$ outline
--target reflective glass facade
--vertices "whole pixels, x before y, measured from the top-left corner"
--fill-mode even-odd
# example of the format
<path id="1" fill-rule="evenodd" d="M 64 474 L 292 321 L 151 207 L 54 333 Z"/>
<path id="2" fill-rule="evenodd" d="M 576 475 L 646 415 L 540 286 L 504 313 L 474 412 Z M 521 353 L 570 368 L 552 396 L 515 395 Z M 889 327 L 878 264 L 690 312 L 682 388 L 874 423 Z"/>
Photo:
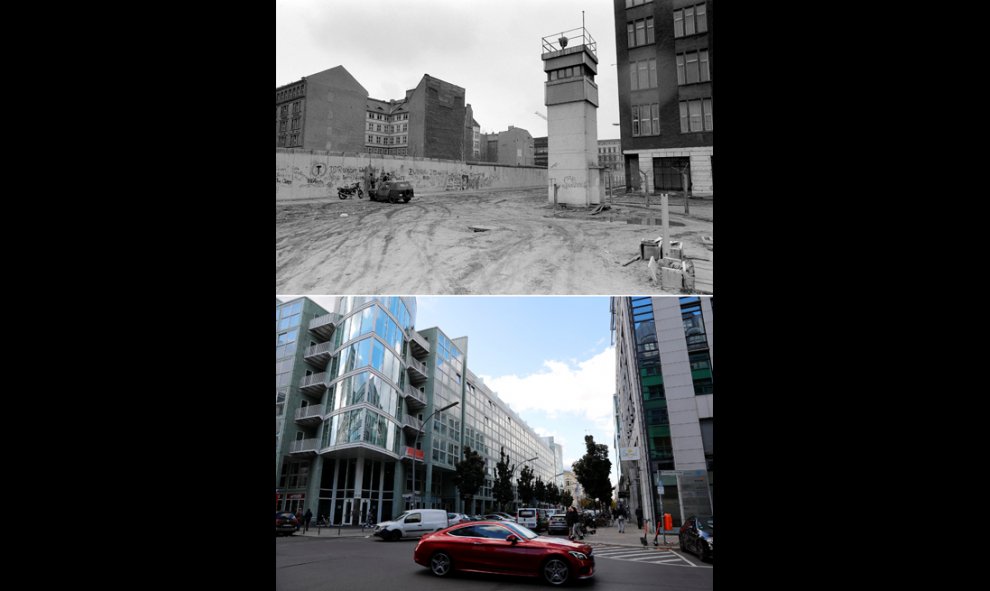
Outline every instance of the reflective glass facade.
<path id="1" fill-rule="evenodd" d="M 276 469 L 277 509 L 307 508 L 335 524 L 356 524 L 369 517 L 375 521 L 394 517 L 411 505 L 413 449 L 420 448 L 416 488 L 426 493 L 418 505 L 465 511 L 451 478 L 467 444 L 487 459 L 488 481 L 470 510 L 477 512 L 492 510 L 491 483 L 502 446 L 518 466 L 513 476 L 517 478 L 524 459 L 539 458 L 526 463 L 547 483 L 560 471 L 562 448 L 540 437 L 467 369 L 467 338 L 450 339 L 438 328 L 415 332 L 415 299 L 399 297 L 337 297 L 330 311 L 305 298 L 276 304 Z M 454 402 L 459 405 L 441 412 L 433 412 Z"/>

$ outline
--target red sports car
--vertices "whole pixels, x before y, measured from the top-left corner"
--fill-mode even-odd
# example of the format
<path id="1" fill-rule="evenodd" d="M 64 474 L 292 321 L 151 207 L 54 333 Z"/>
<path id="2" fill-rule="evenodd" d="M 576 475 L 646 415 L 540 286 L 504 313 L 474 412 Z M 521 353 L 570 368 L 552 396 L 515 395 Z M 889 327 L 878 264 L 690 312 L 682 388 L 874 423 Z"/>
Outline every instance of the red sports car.
<path id="1" fill-rule="evenodd" d="M 585 579 L 594 576 L 594 559 L 590 545 L 559 538 L 539 536 L 528 528 L 512 522 L 483 521 L 459 524 L 422 537 L 414 551 L 415 563 L 429 567 L 436 576 L 448 576 L 453 570 L 462 571 L 540 577 L 553 585 L 561 585 L 573 579 Z"/>

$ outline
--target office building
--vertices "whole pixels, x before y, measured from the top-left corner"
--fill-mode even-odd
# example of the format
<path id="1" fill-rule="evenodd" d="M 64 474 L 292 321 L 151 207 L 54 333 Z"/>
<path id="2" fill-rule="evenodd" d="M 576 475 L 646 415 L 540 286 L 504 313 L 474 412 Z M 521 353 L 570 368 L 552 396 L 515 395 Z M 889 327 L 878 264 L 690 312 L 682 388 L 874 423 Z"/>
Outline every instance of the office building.
<path id="1" fill-rule="evenodd" d="M 713 196 L 713 82 L 714 76 L 713 43 L 713 0 L 614 0 L 621 139 L 627 187 L 639 190 L 644 179 L 651 191 L 681 191 L 686 189 L 699 196 Z M 688 177 L 688 186 L 684 188 L 683 173 Z"/>
<path id="2" fill-rule="evenodd" d="M 491 495 L 496 466 L 503 448 L 515 466 L 514 479 L 525 464 L 546 483 L 560 471 L 561 447 L 540 437 L 467 368 L 468 337 L 451 339 L 439 328 L 415 329 L 416 305 L 415 298 L 384 297 L 339 297 L 330 311 L 305 298 L 276 303 L 276 510 L 311 509 L 316 516 L 327 516 L 332 524 L 351 524 L 388 519 L 413 506 L 472 512 L 490 511 L 496 507 Z M 467 445 L 486 459 L 486 483 L 470 504 L 462 500 L 451 479 Z"/>
<path id="3" fill-rule="evenodd" d="M 616 353 L 616 422 L 621 476 L 617 496 L 633 510 L 641 506 L 645 517 L 653 519 L 662 513 L 670 513 L 676 528 L 688 515 L 713 513 L 713 414 L 714 306 L 712 297 L 613 297 L 612 302 L 612 324 Z"/>

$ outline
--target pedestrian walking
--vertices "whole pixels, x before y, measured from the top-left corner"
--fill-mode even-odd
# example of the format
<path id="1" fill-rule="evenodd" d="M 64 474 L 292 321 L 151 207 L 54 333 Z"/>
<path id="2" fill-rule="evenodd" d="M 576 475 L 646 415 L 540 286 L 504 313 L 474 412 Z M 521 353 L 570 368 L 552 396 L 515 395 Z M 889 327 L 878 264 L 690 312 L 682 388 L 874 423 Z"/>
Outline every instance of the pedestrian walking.
<path id="1" fill-rule="evenodd" d="M 635 513 L 637 520 L 637 529 L 643 529 L 643 512 L 641 507 L 636 507 Z"/>
<path id="2" fill-rule="evenodd" d="M 297 531 L 302 526 L 304 522 L 304 518 L 303 513 L 300 506 L 295 513 L 295 517 L 297 522 Z"/>
<path id="3" fill-rule="evenodd" d="M 618 533 L 625 533 L 625 507 L 619 505 L 617 512 Z"/>
<path id="4" fill-rule="evenodd" d="M 574 506 L 569 506 L 565 516 L 565 521 L 570 529 L 570 540 L 575 541 L 579 536 L 582 540 L 584 536 L 580 534 L 580 518 Z"/>
<path id="5" fill-rule="evenodd" d="M 308 507 L 304 516 L 304 521 L 305 527 L 304 531 L 308 531 L 313 514 L 309 508 Z"/>

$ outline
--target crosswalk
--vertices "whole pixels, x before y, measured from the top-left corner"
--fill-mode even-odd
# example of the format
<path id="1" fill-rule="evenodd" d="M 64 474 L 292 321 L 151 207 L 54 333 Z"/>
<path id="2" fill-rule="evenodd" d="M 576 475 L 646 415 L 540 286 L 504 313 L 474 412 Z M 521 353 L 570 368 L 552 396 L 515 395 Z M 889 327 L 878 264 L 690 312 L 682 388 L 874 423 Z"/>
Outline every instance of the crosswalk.
<path id="1" fill-rule="evenodd" d="M 649 547 L 639 548 L 601 543 L 590 543 L 594 550 L 594 558 L 609 559 L 658 564 L 688 566 L 696 566 L 694 563 L 669 550 L 663 550 Z"/>

